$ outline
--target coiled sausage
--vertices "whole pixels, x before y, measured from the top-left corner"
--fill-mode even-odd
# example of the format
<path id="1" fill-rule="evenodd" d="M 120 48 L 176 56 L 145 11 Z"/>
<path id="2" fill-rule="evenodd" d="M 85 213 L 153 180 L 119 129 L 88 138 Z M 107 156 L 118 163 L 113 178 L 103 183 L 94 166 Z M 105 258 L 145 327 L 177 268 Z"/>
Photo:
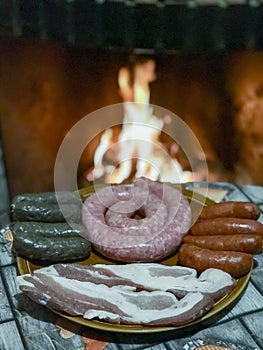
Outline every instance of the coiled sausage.
<path id="1" fill-rule="evenodd" d="M 157 261 L 169 255 L 179 247 L 183 237 L 189 230 L 192 220 L 191 209 L 187 199 L 180 191 L 166 184 L 139 177 L 132 185 L 121 185 L 107 186 L 99 190 L 86 199 L 83 205 L 82 212 L 83 225 L 86 227 L 88 232 L 86 237 L 91 243 L 96 250 L 106 257 L 119 261 L 135 262 L 136 261 Z M 143 211 L 145 216 L 138 220 L 133 216 L 139 211 Z"/>

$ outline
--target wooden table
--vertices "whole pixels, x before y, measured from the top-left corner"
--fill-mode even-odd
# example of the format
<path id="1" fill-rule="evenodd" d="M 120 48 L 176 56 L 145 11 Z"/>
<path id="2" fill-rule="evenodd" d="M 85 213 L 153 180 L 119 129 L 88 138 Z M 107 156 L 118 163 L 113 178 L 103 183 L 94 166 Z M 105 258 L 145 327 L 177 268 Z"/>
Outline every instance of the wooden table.
<path id="1" fill-rule="evenodd" d="M 6 224 L 8 224 L 8 215 L 2 215 L 1 220 L 2 227 L 0 239 L 0 269 L 1 273 L 0 286 L 0 350 L 18 350 L 22 349 L 35 350 L 60 350 L 65 349 L 84 350 L 109 349 L 122 350 L 134 349 L 173 350 L 190 350 L 205 342 L 222 342 L 235 344 L 232 349 L 263 349 L 263 254 L 255 256 L 255 264 L 250 281 L 245 290 L 236 302 L 206 323 L 199 323 L 194 327 L 168 332 L 140 334 L 127 334 L 97 330 L 72 323 L 43 307 L 32 302 L 24 296 L 20 294 L 16 283 L 17 269 L 16 262 L 10 250 L 10 244 L 6 239 Z M 209 183 L 209 194 L 213 197 L 218 194 L 225 193 L 224 200 L 252 201 L 258 204 L 263 212 L 263 187 L 249 186 L 238 186 L 227 183 Z M 205 183 L 190 183 L 183 185 L 188 189 L 201 191 Z M 263 213 L 260 218 L 263 223 Z"/>

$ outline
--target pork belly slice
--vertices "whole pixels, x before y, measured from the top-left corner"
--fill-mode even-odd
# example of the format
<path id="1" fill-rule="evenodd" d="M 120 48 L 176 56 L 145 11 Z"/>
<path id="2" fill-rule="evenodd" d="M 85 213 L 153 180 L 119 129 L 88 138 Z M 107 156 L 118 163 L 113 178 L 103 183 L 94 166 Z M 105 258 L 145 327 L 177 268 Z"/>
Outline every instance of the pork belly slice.
<path id="1" fill-rule="evenodd" d="M 38 273 L 47 273 L 72 279 L 76 279 L 80 281 L 87 281 L 98 284 L 106 284 L 107 286 L 122 285 L 132 286 L 139 290 L 149 290 L 147 291 L 158 290 L 169 291 L 176 295 L 178 299 L 190 292 L 200 292 L 204 294 L 209 294 L 215 301 L 227 294 L 235 286 L 235 281 L 230 274 L 218 269 L 209 269 L 205 271 L 198 277 L 196 269 L 178 266 L 167 266 L 156 263 L 135 263 L 120 265 L 113 265 L 97 264 L 92 266 L 76 264 L 57 264 L 44 268 L 38 270 Z"/>
<path id="2" fill-rule="evenodd" d="M 197 292 L 189 293 L 179 301 L 173 293 L 162 291 L 143 291 L 137 292 L 131 287 L 121 287 L 119 286 L 109 287 L 103 284 L 97 284 L 70 279 L 45 273 L 35 273 L 32 275 L 25 275 L 17 277 L 20 290 L 34 301 L 58 311 L 64 312 L 70 315 L 80 315 L 89 320 L 96 319 L 102 320 L 113 323 L 159 326 L 180 326 L 196 320 L 208 312 L 214 304 L 214 301 L 207 295 Z"/>
<path id="3" fill-rule="evenodd" d="M 182 285 L 175 286 L 171 289 L 166 289 L 175 294 L 179 298 L 184 296 L 190 292 L 200 292 L 204 294 L 208 294 L 215 302 L 222 298 L 226 295 L 233 289 L 236 284 L 236 280 L 229 274 L 222 270 L 213 268 L 209 268 L 201 273 L 199 277 L 195 279 L 188 279 L 184 281 Z"/>
<path id="4" fill-rule="evenodd" d="M 174 285 L 176 279 L 186 279 L 196 277 L 197 271 L 191 268 L 178 266 L 167 266 L 156 263 L 134 263 L 119 265 L 107 265 L 103 264 L 87 265 L 83 265 L 75 263 L 69 264 L 61 263 L 42 268 L 37 271 L 40 273 L 45 273 L 59 275 L 71 279 L 76 279 L 80 281 L 87 281 L 99 284 L 106 284 L 107 286 L 124 285 L 132 286 L 139 290 L 160 290 L 160 285 L 162 286 L 161 290 L 167 290 L 170 286 Z"/>

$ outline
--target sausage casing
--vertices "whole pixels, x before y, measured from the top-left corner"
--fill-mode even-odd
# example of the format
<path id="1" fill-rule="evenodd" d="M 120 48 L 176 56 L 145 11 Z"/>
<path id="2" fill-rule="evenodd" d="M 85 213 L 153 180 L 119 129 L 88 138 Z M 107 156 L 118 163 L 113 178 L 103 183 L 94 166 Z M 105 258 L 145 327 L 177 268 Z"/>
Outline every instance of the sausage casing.
<path id="1" fill-rule="evenodd" d="M 12 221 L 26 221 L 49 222 L 65 222 L 67 218 L 67 220 L 73 222 L 79 223 L 81 215 L 81 208 L 75 204 L 67 203 L 60 205 L 57 203 L 38 203 L 40 204 L 32 203 L 28 203 L 23 201 L 18 203 L 14 206 L 12 206 L 11 213 Z"/>
<path id="2" fill-rule="evenodd" d="M 258 221 L 250 219 L 225 217 L 223 218 L 215 218 L 204 220 L 197 221 L 191 228 L 190 232 L 194 235 L 218 235 L 239 234 L 252 234 L 259 235 L 263 236 L 263 224 Z"/>
<path id="3" fill-rule="evenodd" d="M 38 204 L 42 203 L 57 204 L 58 202 L 62 204 L 68 203 L 73 204 L 80 205 L 81 201 L 79 196 L 77 192 L 63 191 L 60 191 L 56 192 L 49 192 L 33 193 L 29 193 L 19 194 L 14 197 L 13 198 L 11 202 L 11 207 L 15 206 L 19 203 L 33 203 Z"/>
<path id="4" fill-rule="evenodd" d="M 15 222 L 11 223 L 10 227 L 11 231 L 17 235 L 23 235 L 23 233 L 31 233 L 32 237 L 49 237 L 51 240 L 55 237 L 62 237 L 65 239 L 68 237 L 82 237 L 86 234 L 86 230 L 83 225 L 72 223 L 70 224 L 66 222 L 51 223 L 47 222 L 42 222 L 29 221 L 25 222 Z"/>
<path id="5" fill-rule="evenodd" d="M 243 252 L 251 254 L 258 254 L 262 252 L 263 237 L 259 235 L 251 235 L 239 234 L 237 235 L 204 235 L 200 236 L 186 235 L 183 240 L 184 243 L 188 243 L 193 244 L 200 247 L 213 250 L 217 250 L 236 251 Z"/>
<path id="6" fill-rule="evenodd" d="M 251 202 L 239 202 L 231 201 L 229 202 L 224 202 L 216 203 L 210 206 L 204 207 L 199 217 L 201 219 L 208 219 L 220 217 L 228 217 L 243 218 L 257 220 L 260 215 L 260 209 L 255 203 Z"/>
<path id="7" fill-rule="evenodd" d="M 253 263 L 253 255 L 245 253 L 232 251 L 213 251 L 209 249 L 201 248 L 191 244 L 185 243 L 181 245 L 178 254 L 178 265 L 194 268 L 200 273 L 209 268 L 215 268 L 220 269 L 230 274 L 235 278 L 239 278 L 243 276 L 249 272 L 252 267 Z"/>

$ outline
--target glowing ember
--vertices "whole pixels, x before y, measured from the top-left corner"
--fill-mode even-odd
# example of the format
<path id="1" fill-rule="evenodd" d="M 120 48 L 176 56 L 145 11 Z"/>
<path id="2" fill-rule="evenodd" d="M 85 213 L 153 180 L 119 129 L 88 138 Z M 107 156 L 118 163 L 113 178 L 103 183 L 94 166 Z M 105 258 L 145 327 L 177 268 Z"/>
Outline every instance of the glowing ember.
<path id="1" fill-rule="evenodd" d="M 193 177 L 192 172 L 183 170 L 179 162 L 174 156 L 178 152 L 179 148 L 175 143 L 172 148 L 173 158 L 159 139 L 164 125 L 170 122 L 171 118 L 167 115 L 160 119 L 154 115 L 150 102 L 150 84 L 156 79 L 155 70 L 155 63 L 151 58 L 135 64 L 132 71 L 127 67 L 122 67 L 119 71 L 118 77 L 119 93 L 123 100 L 124 114 L 121 133 L 119 133 L 117 142 L 114 141 L 112 128 L 105 130 L 101 137 L 99 146 L 97 148 L 94 155 L 94 167 L 92 171 L 88 173 L 87 180 L 90 181 L 103 177 L 106 183 L 121 183 L 130 177 L 133 171 L 134 163 L 134 159 L 136 159 L 135 172 L 134 178 L 143 176 L 155 180 L 160 180 L 174 183 L 192 181 Z M 116 163 L 109 165 L 105 164 L 105 159 L 109 153 L 115 153 Z"/>

